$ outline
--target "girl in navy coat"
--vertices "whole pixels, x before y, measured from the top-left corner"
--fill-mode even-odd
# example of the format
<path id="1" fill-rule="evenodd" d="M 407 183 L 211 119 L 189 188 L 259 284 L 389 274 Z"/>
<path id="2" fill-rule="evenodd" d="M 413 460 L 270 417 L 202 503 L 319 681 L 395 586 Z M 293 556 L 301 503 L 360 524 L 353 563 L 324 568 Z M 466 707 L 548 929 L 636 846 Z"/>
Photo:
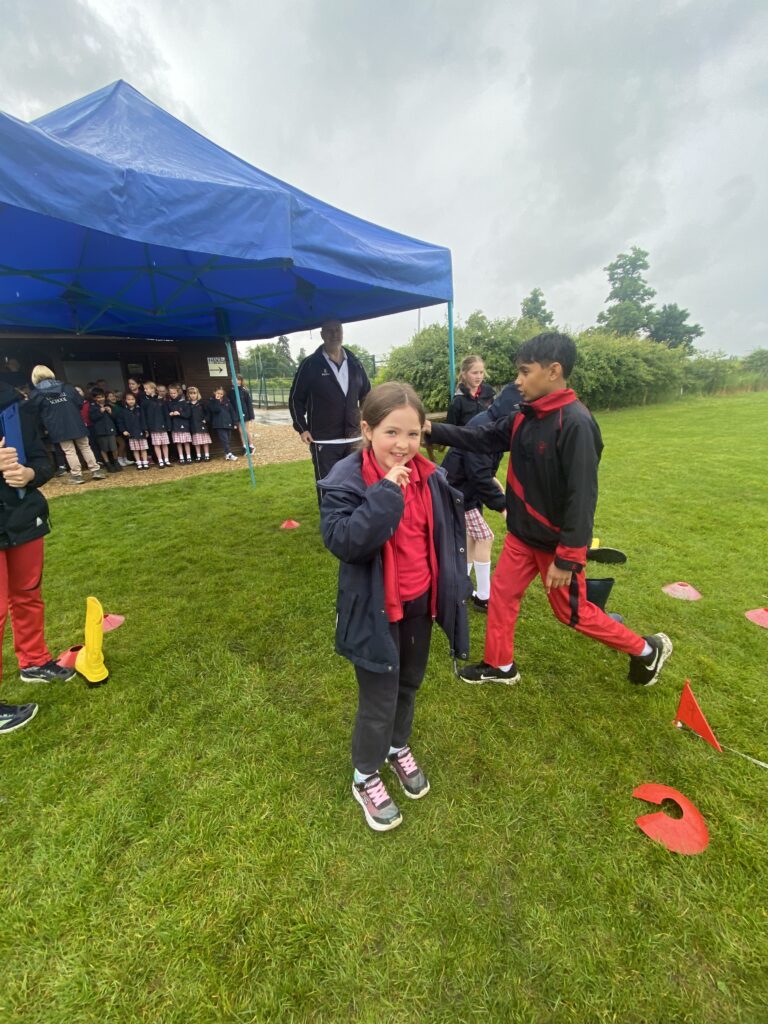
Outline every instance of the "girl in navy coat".
<path id="1" fill-rule="evenodd" d="M 416 695 L 426 670 L 433 620 L 445 630 L 454 657 L 468 657 L 467 599 L 472 589 L 466 574 L 466 547 L 462 496 L 450 487 L 442 471 L 418 453 L 425 412 L 412 387 L 392 381 L 371 390 L 361 409 L 364 448 L 342 459 L 318 484 L 321 494 L 321 529 L 324 543 L 340 561 L 337 607 L 336 650 L 354 663 L 358 686 L 358 709 L 352 738 L 353 796 L 362 807 L 368 826 L 379 832 L 398 826 L 403 820 L 379 773 L 384 762 L 389 764 L 408 799 L 423 798 L 431 786 L 409 747 Z"/>
<path id="2" fill-rule="evenodd" d="M 169 434 L 171 423 L 168 413 L 167 404 L 158 397 L 157 389 L 154 382 L 146 381 L 144 385 L 145 400 L 142 409 L 159 468 L 170 466 L 169 455 Z"/>
<path id="3" fill-rule="evenodd" d="M 190 386 L 187 390 L 190 409 L 190 425 L 192 440 L 196 453 L 196 461 L 201 461 L 202 457 L 206 461 L 210 461 L 210 452 L 211 438 L 208 432 L 208 410 L 206 404 L 202 401 L 200 392 L 196 387 Z"/>
<path id="4" fill-rule="evenodd" d="M 231 452 L 230 443 L 230 434 L 236 423 L 236 414 L 231 404 L 225 395 L 224 387 L 217 387 L 214 392 L 214 396 L 207 404 L 211 425 L 217 434 L 225 452 L 225 460 L 236 461 L 237 457 Z"/>
<path id="5" fill-rule="evenodd" d="M 134 456 L 137 470 L 148 469 L 148 447 L 146 422 L 141 407 L 138 403 L 134 392 L 128 391 L 124 397 L 124 405 L 120 412 L 119 425 L 121 432 Z"/>
<path id="6" fill-rule="evenodd" d="M 190 404 L 184 396 L 180 384 L 171 384 L 168 389 L 168 411 L 171 422 L 171 432 L 173 441 L 176 446 L 180 464 L 186 462 L 192 464 L 191 451 L 192 435 L 190 431 Z"/>

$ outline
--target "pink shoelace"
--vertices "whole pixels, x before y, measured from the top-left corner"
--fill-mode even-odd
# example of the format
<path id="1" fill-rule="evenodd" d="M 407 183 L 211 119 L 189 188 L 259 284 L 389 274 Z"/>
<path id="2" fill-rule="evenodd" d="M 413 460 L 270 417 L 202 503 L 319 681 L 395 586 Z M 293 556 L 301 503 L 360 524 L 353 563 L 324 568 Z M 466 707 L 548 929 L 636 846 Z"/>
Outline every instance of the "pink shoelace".
<path id="1" fill-rule="evenodd" d="M 365 792 L 370 797 L 371 801 L 377 808 L 389 801 L 389 795 L 381 778 L 377 776 L 374 781 L 370 780 L 365 786 Z"/>
<path id="2" fill-rule="evenodd" d="M 418 766 L 409 747 L 407 747 L 395 755 L 396 759 L 406 775 L 411 775 L 418 771 Z"/>

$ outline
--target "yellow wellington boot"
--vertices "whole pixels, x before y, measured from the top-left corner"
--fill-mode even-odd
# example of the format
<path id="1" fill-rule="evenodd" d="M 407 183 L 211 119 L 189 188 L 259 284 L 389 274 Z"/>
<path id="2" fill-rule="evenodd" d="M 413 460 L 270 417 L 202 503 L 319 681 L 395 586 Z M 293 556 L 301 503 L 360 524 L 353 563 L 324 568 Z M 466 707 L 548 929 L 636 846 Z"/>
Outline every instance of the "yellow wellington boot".
<path id="1" fill-rule="evenodd" d="M 103 619 L 104 615 L 102 605 L 94 596 L 87 597 L 85 628 L 85 645 L 78 653 L 75 664 L 76 669 L 92 686 L 105 682 L 109 674 L 105 664 L 102 651 L 103 637 Z"/>

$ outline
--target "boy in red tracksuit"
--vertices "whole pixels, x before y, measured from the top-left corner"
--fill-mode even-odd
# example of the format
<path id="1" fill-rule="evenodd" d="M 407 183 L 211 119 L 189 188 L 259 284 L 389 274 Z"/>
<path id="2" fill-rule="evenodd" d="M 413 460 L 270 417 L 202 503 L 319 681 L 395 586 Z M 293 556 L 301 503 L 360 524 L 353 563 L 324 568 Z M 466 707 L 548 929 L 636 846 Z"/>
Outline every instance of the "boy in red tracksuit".
<path id="1" fill-rule="evenodd" d="M 498 682 L 513 684 L 521 679 L 514 661 L 514 631 L 523 594 L 536 575 L 541 575 L 552 610 L 561 622 L 630 656 L 629 680 L 644 687 L 654 684 L 673 647 L 667 635 L 639 636 L 587 600 L 584 572 L 587 547 L 591 540 L 597 496 L 597 471 L 603 444 L 597 423 L 566 383 L 576 359 L 576 348 L 570 336 L 545 332 L 524 343 L 517 353 L 518 376 L 516 382 L 523 398 L 519 411 L 478 428 L 426 423 L 433 442 L 479 452 L 510 451 L 506 490 L 507 538 L 492 580 L 484 658 L 479 664 L 465 666 L 458 674 L 468 683 Z"/>

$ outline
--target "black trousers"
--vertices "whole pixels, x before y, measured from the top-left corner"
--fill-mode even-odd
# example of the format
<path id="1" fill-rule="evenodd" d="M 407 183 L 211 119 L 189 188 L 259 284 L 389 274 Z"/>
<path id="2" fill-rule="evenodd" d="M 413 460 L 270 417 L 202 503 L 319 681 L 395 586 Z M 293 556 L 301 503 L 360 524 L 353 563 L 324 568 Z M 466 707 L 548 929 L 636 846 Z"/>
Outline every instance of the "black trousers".
<path id="1" fill-rule="evenodd" d="M 378 771 L 384 762 L 391 746 L 402 747 L 408 743 L 412 729 L 416 695 L 425 674 L 428 659 L 432 625 L 429 591 L 420 597 L 404 604 L 404 619 L 390 625 L 390 631 L 399 651 L 400 664 L 399 672 L 377 673 L 355 666 L 358 685 L 358 707 L 352 738 L 352 764 L 359 772 L 367 775 Z"/>
<path id="2" fill-rule="evenodd" d="M 230 445 L 230 440 L 231 430 L 228 428 L 216 428 L 215 431 L 225 451 L 225 455 L 230 453 L 231 450 Z"/>
<path id="3" fill-rule="evenodd" d="M 356 443 L 348 444 L 325 444 L 321 442 L 310 442 L 310 448 L 316 482 L 325 477 L 336 463 L 351 453 L 356 448 Z M 318 503 L 320 505 L 320 491 L 317 491 Z"/>

